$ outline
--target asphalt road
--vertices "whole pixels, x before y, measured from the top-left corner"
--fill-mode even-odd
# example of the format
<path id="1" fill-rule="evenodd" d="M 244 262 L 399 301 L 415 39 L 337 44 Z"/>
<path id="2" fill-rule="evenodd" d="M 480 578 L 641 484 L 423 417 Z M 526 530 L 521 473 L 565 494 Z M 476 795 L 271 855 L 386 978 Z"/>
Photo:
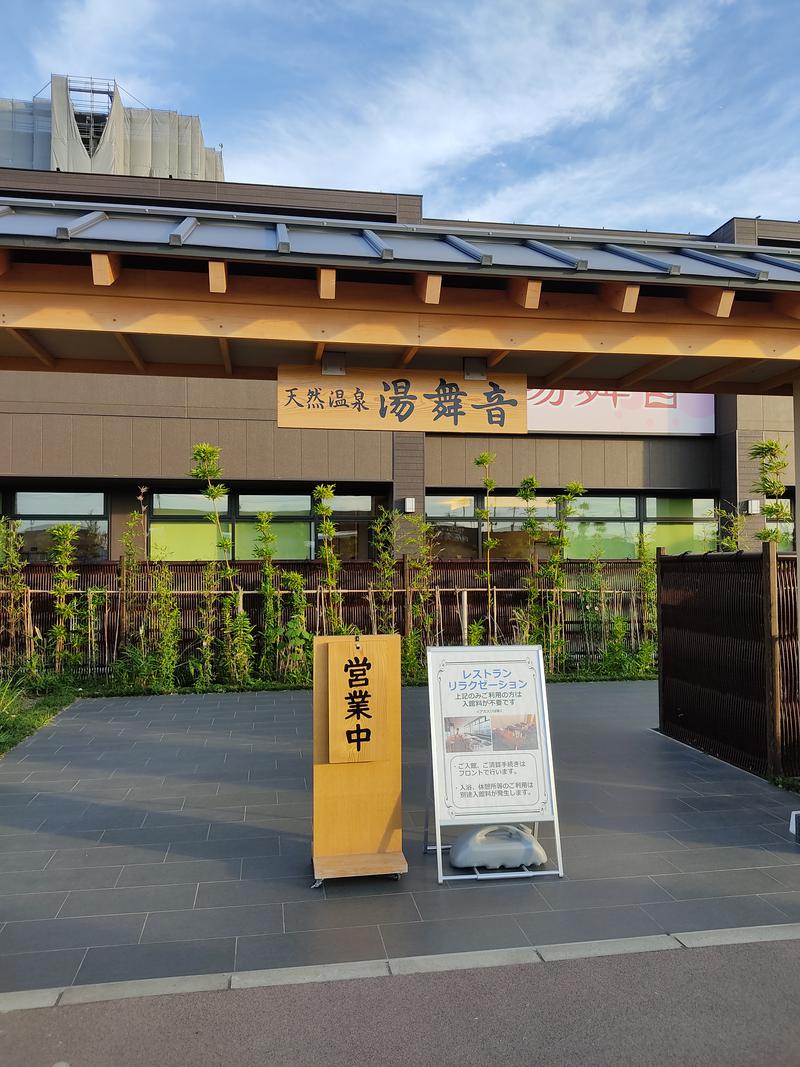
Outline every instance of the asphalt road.
<path id="1" fill-rule="evenodd" d="M 768 1063 L 773 1067 L 800 1063 L 800 940 L 715 948 L 682 950 L 476 970 L 211 993 L 187 994 L 17 1012 L 0 1017 L 0 1062 L 6 1067 L 235 1067 L 355 1065 L 434 1064 L 438 1067 L 493 1064 L 604 1065 L 733 1067 Z"/>

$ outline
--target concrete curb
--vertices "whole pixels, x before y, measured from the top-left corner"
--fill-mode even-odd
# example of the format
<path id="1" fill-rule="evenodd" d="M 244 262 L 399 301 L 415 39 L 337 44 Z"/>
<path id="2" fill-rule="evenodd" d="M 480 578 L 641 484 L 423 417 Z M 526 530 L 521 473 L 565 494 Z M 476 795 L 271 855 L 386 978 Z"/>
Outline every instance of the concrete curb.
<path id="1" fill-rule="evenodd" d="M 617 955 L 800 939 L 800 922 L 772 925 L 699 931 L 526 947 L 319 965 L 203 975 L 182 976 L 4 993 L 0 994 L 0 1014 L 16 1011 L 67 1006 L 149 996 L 249 989 L 321 982 L 393 977 L 471 969 L 533 964 Z"/>

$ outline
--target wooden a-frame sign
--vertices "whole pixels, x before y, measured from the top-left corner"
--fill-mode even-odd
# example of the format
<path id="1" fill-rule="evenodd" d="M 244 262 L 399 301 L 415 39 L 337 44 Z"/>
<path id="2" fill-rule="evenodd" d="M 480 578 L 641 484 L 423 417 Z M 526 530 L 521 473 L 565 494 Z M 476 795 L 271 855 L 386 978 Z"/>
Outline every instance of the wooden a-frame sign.
<path id="1" fill-rule="evenodd" d="M 402 851 L 402 797 L 400 639 L 397 634 L 314 638 L 313 669 L 313 863 L 315 879 L 406 873 L 408 866 Z"/>

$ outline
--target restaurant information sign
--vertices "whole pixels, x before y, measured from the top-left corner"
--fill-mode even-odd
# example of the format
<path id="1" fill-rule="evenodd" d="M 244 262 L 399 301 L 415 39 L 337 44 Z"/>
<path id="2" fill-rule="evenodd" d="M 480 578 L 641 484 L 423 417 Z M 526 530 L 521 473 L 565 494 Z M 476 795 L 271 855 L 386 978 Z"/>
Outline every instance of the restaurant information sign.
<path id="1" fill-rule="evenodd" d="M 282 427 L 476 433 L 528 433 L 527 382 L 525 375 L 490 375 L 484 380 L 465 379 L 461 374 L 405 369 L 348 368 L 345 375 L 323 375 L 318 367 L 303 365 L 283 365 L 278 368 L 277 395 L 277 424 Z"/>
<path id="2" fill-rule="evenodd" d="M 429 647 L 428 667 L 435 822 L 440 881 L 447 880 L 442 871 L 441 827 L 554 822 L 559 875 L 563 871 L 542 654 L 540 646 Z"/>

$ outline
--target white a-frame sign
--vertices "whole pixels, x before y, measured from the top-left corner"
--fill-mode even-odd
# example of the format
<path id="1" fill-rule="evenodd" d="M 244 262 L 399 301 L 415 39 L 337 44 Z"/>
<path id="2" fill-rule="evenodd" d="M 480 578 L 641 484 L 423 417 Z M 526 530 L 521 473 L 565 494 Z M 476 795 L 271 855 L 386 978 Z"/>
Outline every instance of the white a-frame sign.
<path id="1" fill-rule="evenodd" d="M 541 646 L 486 646 L 432 647 L 428 649 L 428 668 L 434 803 L 438 880 L 563 875 L 563 869 L 550 732 Z M 553 822 L 557 869 L 524 866 L 517 870 L 487 873 L 474 868 L 473 873 L 443 874 L 441 827 L 538 824 Z"/>

